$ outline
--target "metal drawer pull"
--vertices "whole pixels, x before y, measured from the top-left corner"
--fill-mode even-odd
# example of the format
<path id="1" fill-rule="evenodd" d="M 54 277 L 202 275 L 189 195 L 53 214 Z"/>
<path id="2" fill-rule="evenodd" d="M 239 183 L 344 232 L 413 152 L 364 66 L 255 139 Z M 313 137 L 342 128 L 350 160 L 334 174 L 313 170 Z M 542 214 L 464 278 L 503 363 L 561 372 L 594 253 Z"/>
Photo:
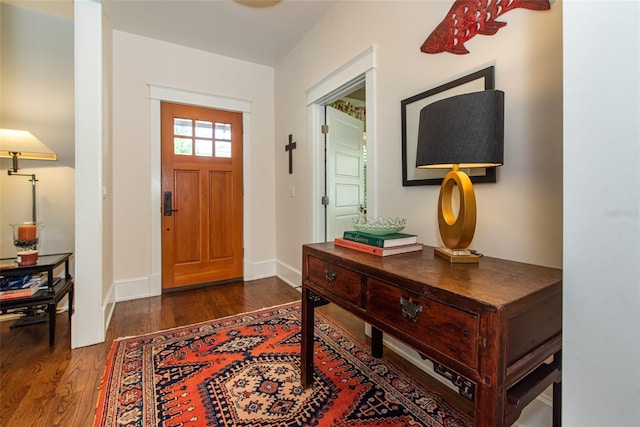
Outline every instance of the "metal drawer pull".
<path id="1" fill-rule="evenodd" d="M 403 317 L 410 319 L 412 322 L 417 323 L 418 321 L 418 315 L 422 312 L 423 308 L 422 306 L 413 302 L 411 298 L 407 299 L 401 296 L 400 301 L 402 312 Z"/>
<path id="2" fill-rule="evenodd" d="M 335 271 L 330 270 L 329 268 L 325 268 L 324 273 L 325 271 L 325 277 L 329 283 L 330 283 L 334 282 L 336 278 L 338 273 Z"/>

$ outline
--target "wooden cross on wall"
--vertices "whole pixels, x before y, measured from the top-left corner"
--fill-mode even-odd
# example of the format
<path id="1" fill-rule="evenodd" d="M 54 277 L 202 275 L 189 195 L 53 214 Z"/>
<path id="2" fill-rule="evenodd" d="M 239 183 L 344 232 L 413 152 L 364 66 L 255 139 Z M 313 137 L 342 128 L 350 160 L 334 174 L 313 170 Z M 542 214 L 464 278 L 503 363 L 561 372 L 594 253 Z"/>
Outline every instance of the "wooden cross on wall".
<path id="1" fill-rule="evenodd" d="M 292 134 L 288 134 L 288 143 L 285 147 L 285 151 L 288 151 L 289 155 L 289 174 L 292 174 L 292 159 L 293 149 L 296 149 L 296 142 L 292 142 Z"/>

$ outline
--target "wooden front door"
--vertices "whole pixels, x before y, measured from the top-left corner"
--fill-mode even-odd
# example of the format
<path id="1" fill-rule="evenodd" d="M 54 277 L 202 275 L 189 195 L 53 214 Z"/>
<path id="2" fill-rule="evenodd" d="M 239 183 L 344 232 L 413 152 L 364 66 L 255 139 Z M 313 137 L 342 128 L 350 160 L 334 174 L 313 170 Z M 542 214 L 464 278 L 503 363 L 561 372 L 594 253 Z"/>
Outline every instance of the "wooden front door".
<path id="1" fill-rule="evenodd" d="M 161 106 L 162 176 L 162 288 L 166 289 L 243 278 L 242 136 L 242 114 L 238 113 L 162 102 Z"/>

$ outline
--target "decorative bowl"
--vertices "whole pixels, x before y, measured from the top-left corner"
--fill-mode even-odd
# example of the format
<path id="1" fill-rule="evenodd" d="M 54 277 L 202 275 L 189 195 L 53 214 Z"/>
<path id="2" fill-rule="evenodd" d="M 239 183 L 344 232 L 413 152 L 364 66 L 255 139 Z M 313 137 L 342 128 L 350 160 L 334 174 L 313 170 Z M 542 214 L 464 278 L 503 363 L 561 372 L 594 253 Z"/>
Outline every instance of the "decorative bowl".
<path id="1" fill-rule="evenodd" d="M 405 228 L 407 220 L 404 218 L 380 218 L 373 220 L 362 218 L 353 218 L 353 225 L 356 230 L 373 235 L 386 235 L 400 232 Z"/>

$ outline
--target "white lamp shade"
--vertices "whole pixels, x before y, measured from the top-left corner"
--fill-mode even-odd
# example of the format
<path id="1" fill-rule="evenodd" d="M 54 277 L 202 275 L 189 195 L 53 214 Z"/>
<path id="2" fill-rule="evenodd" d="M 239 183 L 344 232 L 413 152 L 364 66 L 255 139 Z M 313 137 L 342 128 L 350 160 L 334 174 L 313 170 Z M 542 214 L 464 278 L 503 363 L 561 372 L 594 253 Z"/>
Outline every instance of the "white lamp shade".
<path id="1" fill-rule="evenodd" d="M 24 130 L 0 129 L 0 157 L 5 158 L 12 158 L 15 152 L 20 159 L 43 160 L 57 160 L 57 155 L 32 134 Z"/>

